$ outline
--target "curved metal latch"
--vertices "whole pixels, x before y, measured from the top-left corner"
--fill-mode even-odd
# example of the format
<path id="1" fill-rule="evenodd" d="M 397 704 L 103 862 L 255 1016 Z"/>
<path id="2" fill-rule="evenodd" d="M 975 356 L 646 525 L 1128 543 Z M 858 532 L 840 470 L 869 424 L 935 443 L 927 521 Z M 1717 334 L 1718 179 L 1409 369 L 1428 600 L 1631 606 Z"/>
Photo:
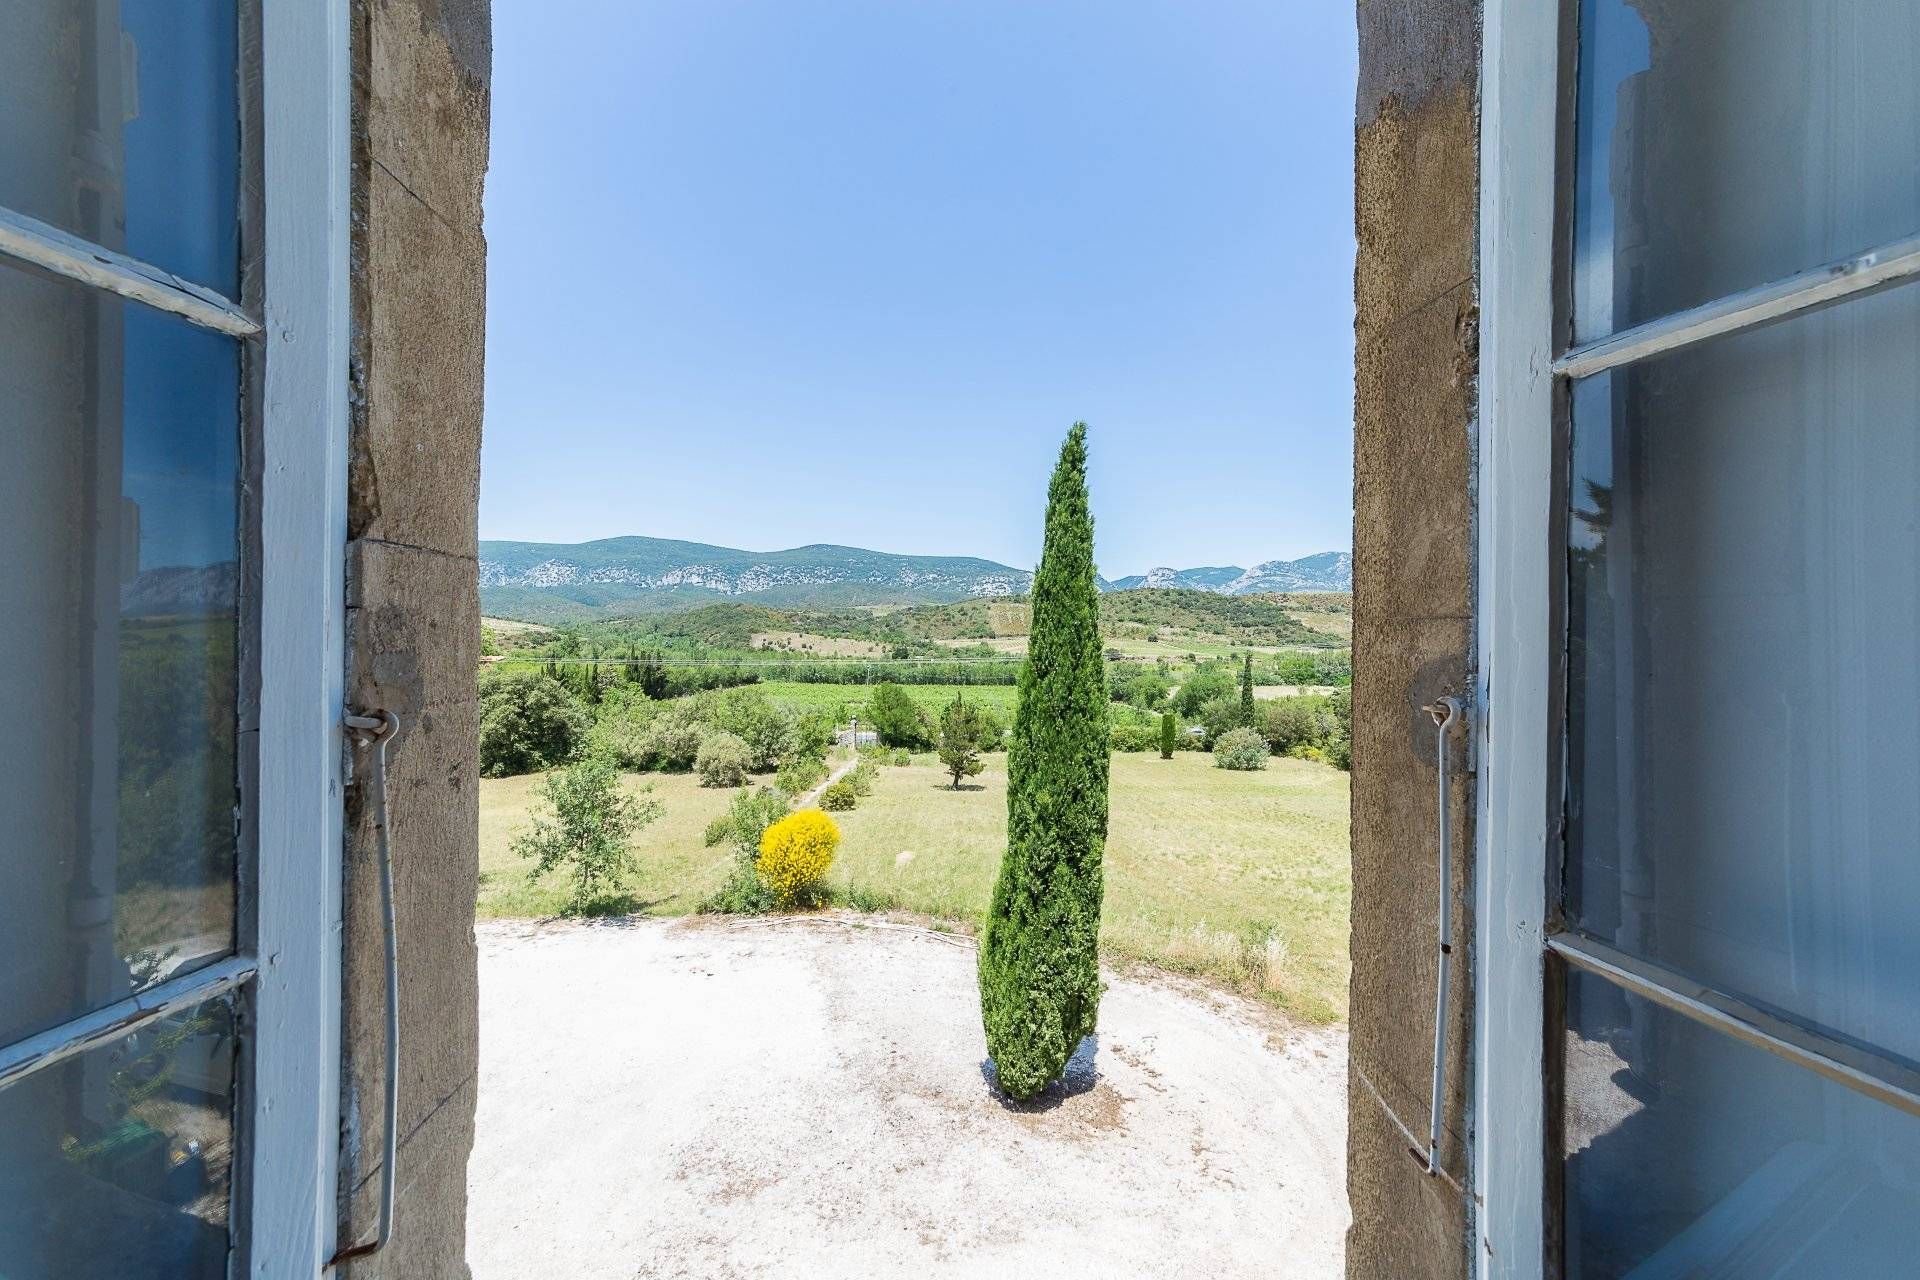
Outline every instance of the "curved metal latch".
<path id="1" fill-rule="evenodd" d="M 1430 1138 L 1425 1160 L 1427 1174 L 1438 1175 L 1445 1081 L 1446 1020 L 1452 959 L 1451 834 L 1450 789 L 1450 737 L 1464 729 L 1468 713 L 1460 697 L 1447 696 L 1424 708 L 1436 725 L 1436 748 L 1438 823 L 1438 970 L 1430 1115 Z"/>
<path id="2" fill-rule="evenodd" d="M 386 1051 L 384 1157 L 382 1166 L 378 1232 L 372 1241 L 341 1249 L 328 1263 L 329 1267 L 374 1255 L 390 1242 L 394 1212 L 397 1147 L 399 1059 L 399 1015 L 397 945 L 387 791 L 387 747 L 401 727 L 397 716 L 383 708 L 367 715 L 349 713 L 342 718 L 347 732 L 373 748 L 372 788 L 384 926 L 386 994 Z"/>

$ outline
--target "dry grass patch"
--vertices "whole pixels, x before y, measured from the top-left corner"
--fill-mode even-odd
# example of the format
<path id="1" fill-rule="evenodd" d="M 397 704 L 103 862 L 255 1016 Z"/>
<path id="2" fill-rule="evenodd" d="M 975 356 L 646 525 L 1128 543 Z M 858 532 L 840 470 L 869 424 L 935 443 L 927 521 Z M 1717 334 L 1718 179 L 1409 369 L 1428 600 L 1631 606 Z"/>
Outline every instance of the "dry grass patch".
<path id="1" fill-rule="evenodd" d="M 1115 755 L 1102 939 L 1107 955 L 1197 975 L 1269 1000 L 1301 1018 L 1327 1022 L 1346 1016 L 1350 888 L 1347 775 L 1322 764 L 1276 758 L 1263 773 L 1216 770 L 1204 753 L 1181 753 L 1171 762 L 1149 755 Z M 855 901 L 883 902 L 977 928 L 983 919 L 1005 840 L 1006 756 L 996 753 L 983 774 L 956 793 L 928 755 L 907 767 L 882 767 L 875 791 L 852 812 L 836 815 L 845 836 L 827 881 Z M 703 789 L 685 775 L 651 778 L 666 813 L 637 840 L 636 909 L 662 915 L 689 912 L 725 878 L 730 852 L 701 847 L 705 826 L 725 809 L 731 792 Z M 527 865 L 508 851 L 511 834 L 525 826 L 534 778 L 481 782 L 481 915 L 552 915 L 566 898 L 561 885 L 530 882 Z"/>

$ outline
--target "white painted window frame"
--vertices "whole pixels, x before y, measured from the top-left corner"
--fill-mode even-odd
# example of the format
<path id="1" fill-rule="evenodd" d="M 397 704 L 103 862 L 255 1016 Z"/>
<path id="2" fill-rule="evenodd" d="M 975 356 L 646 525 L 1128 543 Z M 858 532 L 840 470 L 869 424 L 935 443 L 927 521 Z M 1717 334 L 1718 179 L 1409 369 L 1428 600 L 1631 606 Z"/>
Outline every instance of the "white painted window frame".
<path id="1" fill-rule="evenodd" d="M 1480 1280 L 1536 1280 L 1544 1273 L 1546 1242 L 1545 930 L 1552 688 L 1553 300 L 1561 4 L 1556 0 L 1485 0 L 1483 36 L 1480 193 L 1481 355 L 1478 416 L 1476 763 L 1478 772 L 1474 1064 L 1472 1259 Z"/>
<path id="2" fill-rule="evenodd" d="M 0 1087 L 122 1037 L 132 1027 L 231 992 L 247 990 L 250 1063 L 239 1098 L 249 1106 L 241 1131 L 246 1167 L 236 1171 L 230 1223 L 237 1264 L 258 1280 L 322 1275 L 336 1250 L 342 920 L 344 608 L 349 292 L 350 54 L 347 0 L 261 0 L 262 315 L 203 287 L 20 214 L 0 209 L 0 258 L 22 262 L 254 344 L 263 372 L 257 436 L 261 449 L 256 919 L 253 948 L 0 1049 Z"/>
<path id="3" fill-rule="evenodd" d="M 265 354 L 262 423 L 258 946 L 250 1217 L 239 1237 L 249 1274 L 258 1279 L 320 1275 L 336 1250 L 342 947 L 343 735 L 350 191 L 350 50 L 347 0 L 261 0 Z"/>
<path id="4" fill-rule="evenodd" d="M 1558 835 L 1558 788 L 1552 778 L 1556 628 L 1554 506 L 1561 496 L 1554 470 L 1557 384 L 1885 290 L 1920 284 L 1920 235 L 1914 235 L 1620 331 L 1559 354 L 1555 349 L 1555 260 L 1562 63 L 1561 25 L 1573 5 L 1555 0 L 1488 0 L 1484 8 L 1480 187 L 1481 377 L 1479 392 L 1477 675 L 1479 795 L 1474 1089 L 1472 1246 L 1475 1274 L 1485 1280 L 1534 1280 L 1546 1273 L 1559 1205 L 1549 1203 L 1547 1034 L 1547 957 L 1592 974 L 1680 1015 L 1912 1115 L 1920 1115 L 1920 1074 L 1903 1063 L 1784 1018 L 1550 922 L 1549 863 Z"/>

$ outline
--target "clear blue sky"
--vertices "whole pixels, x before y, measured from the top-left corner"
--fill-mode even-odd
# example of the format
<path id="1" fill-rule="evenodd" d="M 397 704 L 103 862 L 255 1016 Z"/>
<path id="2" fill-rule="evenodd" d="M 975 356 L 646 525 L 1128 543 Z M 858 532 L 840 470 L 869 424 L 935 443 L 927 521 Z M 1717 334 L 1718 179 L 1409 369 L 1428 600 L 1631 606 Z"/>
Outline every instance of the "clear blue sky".
<path id="1" fill-rule="evenodd" d="M 1349 547 L 1351 512 L 1353 7 L 1340 0 L 504 0 L 495 7 L 486 427 L 481 536 L 554 542 L 641 533 L 764 550 L 822 541 L 923 554 L 974 554 L 1025 567 L 1037 558 L 1045 480 L 1061 435 L 1075 418 L 1090 422 L 1100 566 L 1105 574 L 1263 560 Z"/>

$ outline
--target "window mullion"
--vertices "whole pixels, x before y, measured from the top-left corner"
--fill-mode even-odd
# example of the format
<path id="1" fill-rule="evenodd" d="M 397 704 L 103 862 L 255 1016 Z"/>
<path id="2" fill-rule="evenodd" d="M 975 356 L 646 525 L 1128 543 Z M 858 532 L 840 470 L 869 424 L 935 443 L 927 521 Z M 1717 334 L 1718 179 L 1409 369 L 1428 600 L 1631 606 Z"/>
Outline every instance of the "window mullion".
<path id="1" fill-rule="evenodd" d="M 1920 236 L 1913 236 L 1652 321 L 1646 322 L 1568 351 L 1554 362 L 1554 372 L 1569 378 L 1581 378 L 1728 334 L 1740 332 L 1876 291 L 1920 279 Z"/>
<path id="2" fill-rule="evenodd" d="M 11 210 L 0 208 L 0 258 L 12 258 L 61 276 L 165 311 L 207 328 L 236 337 L 247 337 L 260 332 L 261 324 L 237 304 L 214 291 Z"/>
<path id="3" fill-rule="evenodd" d="M 220 996 L 251 980 L 258 966 L 252 957 L 234 956 L 150 988 L 0 1049 L 0 1090 L 13 1085 L 49 1067 L 119 1039 L 156 1020 Z"/>
<path id="4" fill-rule="evenodd" d="M 1548 948 L 1572 965 L 1697 1022 L 1815 1072 L 1827 1079 L 1913 1115 L 1920 1116 L 1920 1071 L 1837 1038 L 1804 1027 L 1723 992 L 1579 934 L 1558 932 L 1547 940 Z"/>

